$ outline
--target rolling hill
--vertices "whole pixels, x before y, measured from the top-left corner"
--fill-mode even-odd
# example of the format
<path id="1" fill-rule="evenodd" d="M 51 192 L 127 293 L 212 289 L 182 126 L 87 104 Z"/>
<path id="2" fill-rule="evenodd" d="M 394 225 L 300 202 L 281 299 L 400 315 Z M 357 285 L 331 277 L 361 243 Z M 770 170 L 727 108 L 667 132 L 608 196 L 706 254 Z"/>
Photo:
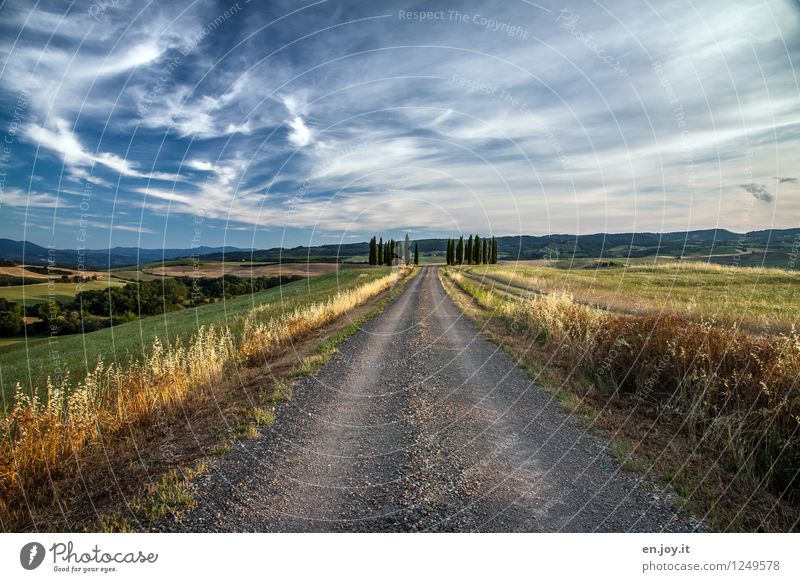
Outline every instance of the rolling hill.
<path id="1" fill-rule="evenodd" d="M 779 230 L 760 230 L 742 234 L 723 229 L 711 229 L 662 233 L 600 233 L 584 235 L 569 234 L 502 236 L 498 237 L 500 259 L 634 258 L 661 255 L 680 257 L 707 258 L 716 262 L 727 256 L 748 255 L 747 263 L 786 262 L 789 253 L 796 252 L 800 241 L 800 228 Z M 233 247 L 200 247 L 193 249 L 143 249 L 135 247 L 118 247 L 83 251 L 84 267 L 98 269 L 138 265 L 199 255 L 208 261 L 221 260 L 239 262 L 337 262 L 368 255 L 369 247 L 367 241 L 340 245 L 300 246 L 292 248 L 248 249 Z M 0 258 L 20 262 L 45 264 L 51 255 L 57 265 L 75 267 L 82 261 L 79 252 L 73 249 L 50 249 L 33 243 L 0 239 Z M 416 240 L 422 253 L 445 253 L 447 238 L 429 238 Z"/>

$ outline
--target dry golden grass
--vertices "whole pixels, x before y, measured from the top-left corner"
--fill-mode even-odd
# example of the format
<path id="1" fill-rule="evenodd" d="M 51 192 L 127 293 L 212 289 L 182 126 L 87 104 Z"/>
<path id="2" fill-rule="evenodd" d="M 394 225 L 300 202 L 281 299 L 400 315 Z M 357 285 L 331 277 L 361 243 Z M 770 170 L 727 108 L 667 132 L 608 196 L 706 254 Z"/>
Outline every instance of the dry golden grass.
<path id="1" fill-rule="evenodd" d="M 278 349 L 293 338 L 323 326 L 341 316 L 348 311 L 391 286 L 399 280 L 399 274 L 396 273 L 372 282 L 366 283 L 346 292 L 339 293 L 326 302 L 304 308 L 278 318 L 270 319 L 264 322 L 259 322 L 259 316 L 263 309 L 258 307 L 253 309 L 245 320 L 244 329 L 240 350 L 244 357 L 253 362 L 261 358 L 268 357 L 273 350 Z"/>
<path id="2" fill-rule="evenodd" d="M 645 315 L 677 315 L 699 323 L 709 323 L 723 327 L 738 325 L 750 332 L 789 333 L 800 317 L 800 273 L 772 268 L 739 268 L 704 263 L 675 262 L 657 265 L 637 265 L 626 268 L 573 270 L 538 267 L 501 265 L 469 268 L 469 276 L 495 284 L 498 289 L 522 295 L 529 291 L 548 293 L 562 291 L 570 293 L 577 301 L 626 314 Z"/>
<path id="3" fill-rule="evenodd" d="M 49 275 L 28 270 L 25 265 L 18 265 L 16 266 L 10 266 L 0 267 L 0 274 L 18 277 L 23 277 L 27 279 L 36 279 L 47 280 Z M 56 279 L 60 278 L 62 274 L 66 274 L 71 277 L 75 276 L 79 276 L 83 278 L 88 278 L 96 276 L 100 279 L 109 278 L 109 273 L 105 271 L 83 270 L 79 270 L 63 267 L 55 267 L 56 271 L 52 276 Z M 45 267 L 45 265 L 38 265 L 41 267 Z"/>
<path id="4" fill-rule="evenodd" d="M 571 295 L 562 292 L 513 298 L 493 291 L 490 284 L 484 284 L 451 270 L 447 276 L 513 337 L 523 337 L 546 354 L 547 365 L 567 370 L 567 377 L 583 378 L 606 391 L 611 399 L 645 403 L 657 423 L 669 423 L 708 457 L 708 464 L 718 463 L 746 489 L 768 491 L 777 499 L 800 505 L 800 337 L 795 333 L 774 336 L 748 334 L 735 327 L 702 326 L 675 315 L 639 316 L 608 312 L 577 303 Z M 758 527 L 752 518 L 747 524 Z"/>
<path id="5" fill-rule="evenodd" d="M 22 266 L 7 266 L 5 267 L 0 267 L 0 275 L 4 275 L 16 277 L 23 277 L 33 279 L 41 279 L 46 280 L 48 275 L 36 273 L 29 271 Z"/>
<path id="6" fill-rule="evenodd" d="M 59 387 L 48 384 L 45 398 L 31 397 L 18 387 L 15 404 L 10 414 L 0 420 L 0 520 L 5 531 L 27 528 L 38 507 L 62 503 L 53 499 L 53 484 L 91 448 L 125 437 L 126 429 L 158 424 L 162 418 L 190 408 L 192 400 L 203 397 L 238 367 L 254 363 L 257 356 L 268 357 L 282 345 L 320 328 L 396 284 L 411 271 L 402 270 L 336 295 L 326 302 L 315 304 L 276 318 L 259 321 L 263 308 L 253 308 L 241 337 L 233 337 L 227 329 L 212 326 L 202 327 L 186 344 L 178 342 L 165 347 L 156 339 L 149 357 L 140 363 L 131 363 L 124 369 L 98 361 L 95 370 L 75 384 L 67 376 Z"/>

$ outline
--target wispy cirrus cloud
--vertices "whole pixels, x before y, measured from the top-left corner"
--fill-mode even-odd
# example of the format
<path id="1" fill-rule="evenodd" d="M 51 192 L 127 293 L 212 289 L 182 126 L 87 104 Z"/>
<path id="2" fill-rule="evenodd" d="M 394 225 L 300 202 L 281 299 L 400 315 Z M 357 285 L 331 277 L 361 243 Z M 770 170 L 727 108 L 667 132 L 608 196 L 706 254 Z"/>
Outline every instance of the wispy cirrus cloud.
<path id="1" fill-rule="evenodd" d="M 142 172 L 135 168 L 137 164 L 110 152 L 101 152 L 94 154 L 87 152 L 80 143 L 77 137 L 70 129 L 66 121 L 62 119 L 54 119 L 54 128 L 50 129 L 33 124 L 28 127 L 26 137 L 39 146 L 57 153 L 62 159 L 65 165 L 77 170 L 78 175 L 86 175 L 84 167 L 98 164 L 124 176 L 147 179 L 176 181 L 186 179 L 177 174 L 165 172 Z"/>
<path id="2" fill-rule="evenodd" d="M 10 188 L 2 191 L 0 195 L 0 209 L 5 206 L 12 207 L 51 208 L 66 208 L 72 206 L 70 203 L 51 194 L 34 192 L 26 192 L 18 188 Z"/>

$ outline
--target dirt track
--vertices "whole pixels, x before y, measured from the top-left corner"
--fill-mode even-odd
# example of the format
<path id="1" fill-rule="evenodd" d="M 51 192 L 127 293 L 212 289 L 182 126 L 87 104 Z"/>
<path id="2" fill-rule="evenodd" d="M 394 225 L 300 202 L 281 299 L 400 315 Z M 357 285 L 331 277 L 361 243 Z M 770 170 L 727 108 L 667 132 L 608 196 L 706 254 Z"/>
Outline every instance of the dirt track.
<path id="1" fill-rule="evenodd" d="M 280 408 L 277 423 L 258 438 L 240 443 L 233 452 L 217 460 L 210 471 L 197 482 L 198 507 L 180 517 L 160 523 L 156 529 L 176 531 L 684 531 L 695 529 L 696 521 L 671 509 L 666 495 L 644 477 L 621 471 L 599 436 L 589 434 L 461 314 L 445 293 L 434 268 L 424 268 L 396 301 L 340 347 L 340 352 L 316 374 L 297 383 L 293 400 Z"/>

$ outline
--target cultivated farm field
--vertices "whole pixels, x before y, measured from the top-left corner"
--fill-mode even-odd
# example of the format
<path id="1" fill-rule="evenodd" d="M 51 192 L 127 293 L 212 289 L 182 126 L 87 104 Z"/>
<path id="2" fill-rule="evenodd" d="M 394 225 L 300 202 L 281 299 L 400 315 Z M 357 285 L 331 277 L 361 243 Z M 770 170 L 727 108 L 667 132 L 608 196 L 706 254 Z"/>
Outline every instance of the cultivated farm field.
<path id="1" fill-rule="evenodd" d="M 146 275 L 180 277 L 184 276 L 207 277 L 220 277 L 224 275 L 232 275 L 240 277 L 257 277 L 290 276 L 294 275 L 311 277 L 333 272 L 342 267 L 336 263 L 303 262 L 295 263 L 248 263 L 226 262 L 203 262 L 196 264 L 183 262 L 161 266 L 144 267 L 141 272 Z"/>
<path id="2" fill-rule="evenodd" d="M 8 286 L 0 287 L 0 298 L 27 305 L 45 302 L 49 300 L 64 302 L 71 301 L 77 293 L 84 291 L 103 290 L 113 286 L 120 287 L 129 282 L 106 276 L 102 279 L 85 281 L 81 283 L 56 281 L 52 283 L 38 283 L 26 285 Z"/>

